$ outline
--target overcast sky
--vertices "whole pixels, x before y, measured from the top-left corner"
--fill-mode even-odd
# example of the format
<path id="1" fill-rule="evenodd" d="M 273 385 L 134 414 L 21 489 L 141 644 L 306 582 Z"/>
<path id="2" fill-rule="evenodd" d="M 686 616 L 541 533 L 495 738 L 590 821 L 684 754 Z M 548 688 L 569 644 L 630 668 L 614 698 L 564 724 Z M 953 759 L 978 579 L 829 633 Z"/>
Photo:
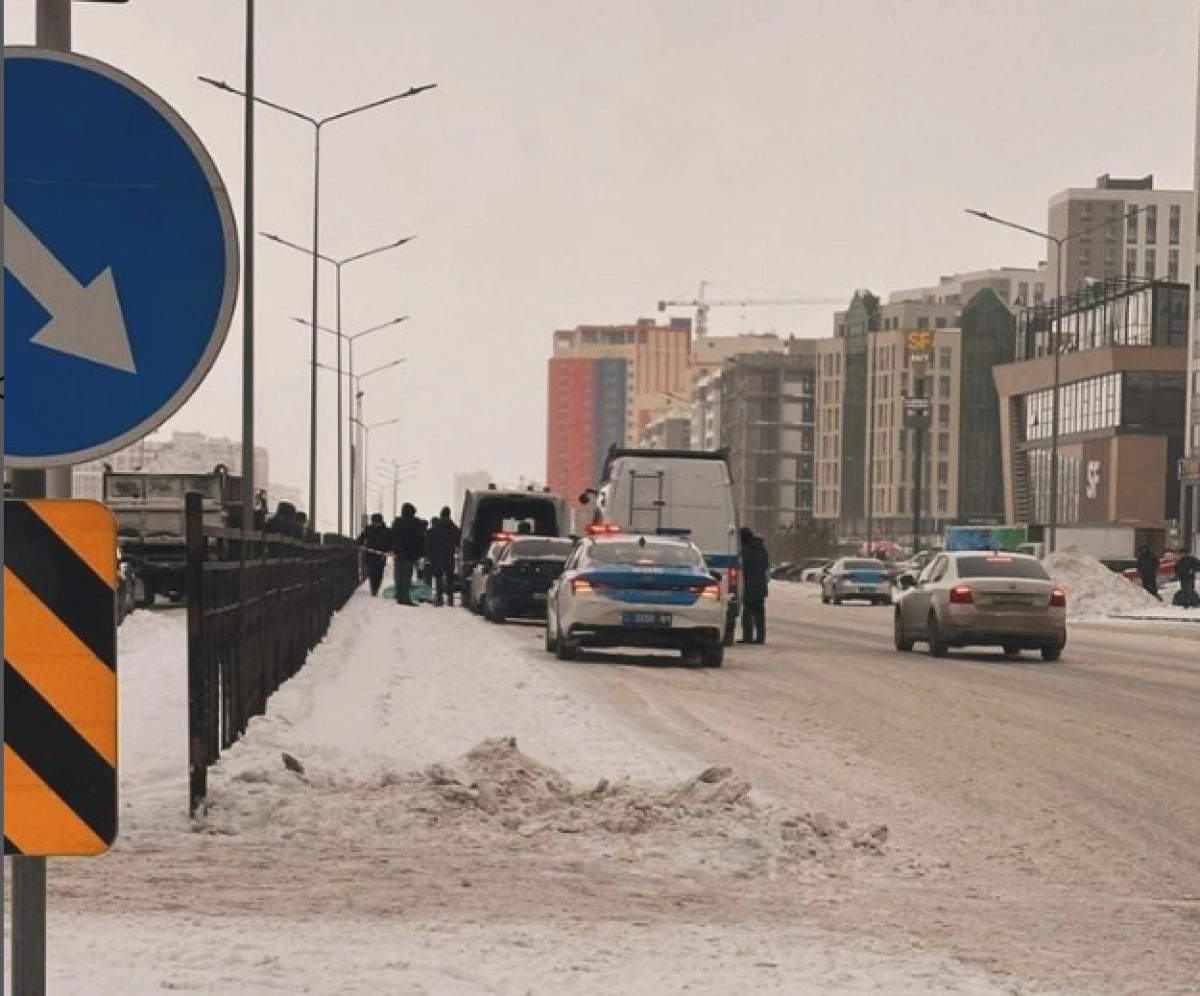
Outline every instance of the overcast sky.
<path id="1" fill-rule="evenodd" d="M 553 329 L 655 316 L 659 298 L 693 298 L 702 279 L 725 285 L 712 293 L 829 297 L 932 283 L 941 274 L 1000 265 L 1032 265 L 1046 254 L 1035 240 L 965 216 L 969 205 L 1040 227 L 1050 195 L 1067 186 L 1090 186 L 1099 174 L 1154 175 L 1159 187 L 1191 187 L 1198 13 L 1192 0 L 373 0 L 258 0 L 258 94 L 319 117 L 417 85 L 437 82 L 436 90 L 327 127 L 322 162 L 322 250 L 340 258 L 415 233 L 414 243 L 344 269 L 343 326 L 350 333 L 407 313 L 411 321 L 359 341 L 359 371 L 404 355 L 406 364 L 366 380 L 366 421 L 401 420 L 373 433 L 371 458 L 421 461 L 405 493 L 427 514 L 449 499 L 454 471 L 486 468 L 503 481 L 544 475 L 546 365 Z M 196 81 L 200 73 L 243 86 L 243 0 L 132 0 L 126 5 L 75 3 L 75 48 L 138 77 L 177 108 L 208 145 L 242 213 L 241 102 Z M 270 448 L 272 480 L 308 488 L 308 333 L 288 316 L 310 314 L 308 258 L 259 239 L 257 248 L 258 442 Z M 258 116 L 257 228 L 306 245 L 311 241 L 312 131 L 265 109 Z M 196 395 L 166 427 L 240 436 L 241 315 L 218 363 Z M 831 307 L 713 309 L 712 330 L 829 335 Z M 320 518 L 328 522 L 336 507 L 333 374 L 320 374 Z M 8 44 L 32 42 L 33 0 L 3 0 Z M 334 322 L 332 272 L 322 284 L 322 322 Z M 325 336 L 321 361 L 334 363 L 333 338 Z"/>

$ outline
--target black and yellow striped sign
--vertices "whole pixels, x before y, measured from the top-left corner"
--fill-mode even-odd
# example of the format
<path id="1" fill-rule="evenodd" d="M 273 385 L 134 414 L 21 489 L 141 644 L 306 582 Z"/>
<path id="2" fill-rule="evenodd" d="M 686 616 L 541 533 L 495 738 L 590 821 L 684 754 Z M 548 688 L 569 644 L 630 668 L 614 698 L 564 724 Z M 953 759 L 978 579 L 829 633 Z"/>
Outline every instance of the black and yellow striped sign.
<path id="1" fill-rule="evenodd" d="M 4 854 L 35 856 L 93 855 L 105 851 L 117 836 L 118 750 L 115 592 L 117 579 L 116 524 L 111 512 L 99 502 L 49 499 L 4 501 Z"/>

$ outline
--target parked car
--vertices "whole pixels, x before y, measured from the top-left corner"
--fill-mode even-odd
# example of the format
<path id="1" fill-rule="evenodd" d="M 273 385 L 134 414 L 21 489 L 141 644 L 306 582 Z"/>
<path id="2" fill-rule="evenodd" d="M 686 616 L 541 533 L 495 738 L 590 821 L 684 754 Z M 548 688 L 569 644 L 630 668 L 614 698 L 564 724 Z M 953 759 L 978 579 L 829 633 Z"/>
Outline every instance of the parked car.
<path id="1" fill-rule="evenodd" d="M 494 558 L 489 555 L 482 564 L 483 585 L 480 599 L 483 617 L 493 622 L 502 623 L 511 617 L 545 618 L 548 592 L 552 583 L 561 573 L 574 545 L 572 539 L 516 536 L 498 550 Z"/>
<path id="2" fill-rule="evenodd" d="M 835 561 L 828 558 L 814 558 L 801 563 L 797 576 L 797 580 L 807 583 L 819 583 Z"/>
<path id="3" fill-rule="evenodd" d="M 930 657 L 944 657 L 950 647 L 1000 646 L 1007 657 L 1016 657 L 1023 649 L 1038 649 L 1045 661 L 1058 661 L 1067 640 L 1065 591 L 1053 582 L 1041 561 L 1029 555 L 964 551 L 939 554 L 919 576 L 916 587 L 904 593 L 896 604 L 894 620 L 895 649 L 910 652 L 915 642 L 927 642 Z"/>
<path id="4" fill-rule="evenodd" d="M 465 607 L 478 614 L 482 614 L 484 606 L 483 598 L 486 587 L 489 564 L 493 564 L 513 538 L 509 533 L 502 532 L 493 534 L 490 542 L 480 560 L 474 564 L 468 576 L 464 579 L 462 591 L 462 600 Z"/>
<path id="5" fill-rule="evenodd" d="M 587 537 L 579 542 L 549 592 L 545 646 L 562 660 L 575 660 L 582 648 L 615 647 L 678 649 L 689 663 L 718 667 L 723 663 L 723 637 L 725 614 L 719 581 L 710 573 L 700 548 L 686 539 L 662 536 L 608 535 Z"/>
<path id="6" fill-rule="evenodd" d="M 886 565 L 878 560 L 863 558 L 842 558 L 833 563 L 821 580 L 822 591 L 821 602 L 839 605 L 846 600 L 863 600 L 875 604 L 889 604 L 892 600 L 892 587 Z"/>

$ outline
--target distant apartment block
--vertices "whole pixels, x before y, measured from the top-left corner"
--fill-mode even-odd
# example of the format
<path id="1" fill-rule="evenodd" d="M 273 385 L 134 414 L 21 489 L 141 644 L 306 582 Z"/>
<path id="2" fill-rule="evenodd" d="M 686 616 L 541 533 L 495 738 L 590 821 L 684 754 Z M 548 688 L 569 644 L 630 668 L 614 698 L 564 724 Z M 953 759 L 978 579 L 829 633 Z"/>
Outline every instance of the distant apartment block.
<path id="1" fill-rule="evenodd" d="M 642 433 L 639 443 L 641 448 L 682 450 L 691 449 L 691 433 L 692 417 L 690 407 L 667 411 L 652 420 Z"/>
<path id="2" fill-rule="evenodd" d="M 719 380 L 720 402 L 720 443 L 728 452 L 740 521 L 768 539 L 781 531 L 812 520 L 814 497 L 816 340 L 791 340 L 785 353 L 765 352 L 734 355 L 725 360 Z"/>
<path id="3" fill-rule="evenodd" d="M 599 481 L 605 455 L 610 445 L 625 445 L 627 439 L 628 413 L 629 361 L 621 358 L 555 356 L 549 362 L 547 424 L 547 455 L 546 482 L 552 491 L 573 498 Z"/>
<path id="4" fill-rule="evenodd" d="M 1003 303 L 1013 308 L 1041 305 L 1047 298 L 1048 265 L 1043 262 L 1035 269 L 1007 267 L 943 276 L 936 285 L 896 291 L 889 294 L 888 303 L 920 302 L 962 305 L 971 300 L 982 290 L 990 288 Z"/>
<path id="5" fill-rule="evenodd" d="M 1094 188 L 1069 188 L 1053 196 L 1049 201 L 1048 233 L 1057 238 L 1069 238 L 1062 249 L 1062 293 L 1072 294 L 1088 281 L 1102 281 L 1120 276 L 1145 280 L 1189 281 L 1194 241 L 1195 198 L 1192 190 L 1155 190 L 1153 175 L 1132 179 L 1117 178 L 1106 174 L 1098 178 Z M 1051 246 L 1048 271 L 1047 299 L 1053 299 L 1057 285 L 1057 255 Z M 1136 206 L 1139 213 L 1124 218 Z"/>

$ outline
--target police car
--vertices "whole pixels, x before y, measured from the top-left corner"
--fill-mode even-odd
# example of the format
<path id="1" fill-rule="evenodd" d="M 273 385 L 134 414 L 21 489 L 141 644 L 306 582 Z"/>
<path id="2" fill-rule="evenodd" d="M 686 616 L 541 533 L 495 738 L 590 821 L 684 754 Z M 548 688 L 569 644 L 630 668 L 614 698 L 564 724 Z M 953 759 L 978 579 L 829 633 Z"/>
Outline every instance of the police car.
<path id="1" fill-rule="evenodd" d="M 667 536 L 616 534 L 609 528 L 599 535 L 590 535 L 579 541 L 548 594 L 545 648 L 563 660 L 577 659 L 581 649 L 623 647 L 679 650 L 688 663 L 719 668 L 723 662 L 722 636 L 726 619 L 720 584 L 709 570 L 700 549 L 687 539 Z"/>

